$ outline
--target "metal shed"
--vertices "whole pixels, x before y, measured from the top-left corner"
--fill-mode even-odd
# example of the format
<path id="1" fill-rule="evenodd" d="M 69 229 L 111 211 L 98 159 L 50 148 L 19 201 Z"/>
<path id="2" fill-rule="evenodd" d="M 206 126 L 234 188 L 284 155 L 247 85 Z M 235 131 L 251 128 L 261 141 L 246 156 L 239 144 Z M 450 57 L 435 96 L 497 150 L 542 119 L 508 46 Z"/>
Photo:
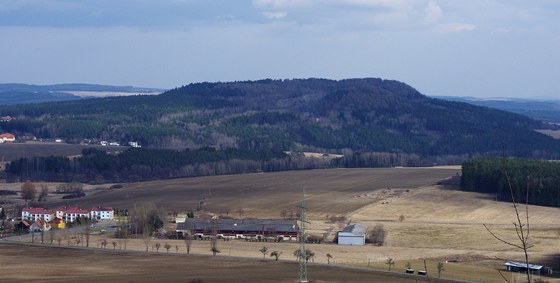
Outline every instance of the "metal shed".
<path id="1" fill-rule="evenodd" d="M 522 262 L 509 261 L 505 263 L 506 269 L 507 271 L 514 272 L 526 272 L 527 270 L 527 264 L 523 262 Z M 529 269 L 531 274 L 538 275 L 548 275 L 552 274 L 552 269 L 549 268 L 541 265 L 533 264 L 528 264 Z"/>
<path id="2" fill-rule="evenodd" d="M 338 240 L 338 244 L 345 245 L 365 245 L 365 238 L 367 227 L 363 225 L 359 224 L 352 224 L 347 226 L 341 231 L 337 233 Z"/>

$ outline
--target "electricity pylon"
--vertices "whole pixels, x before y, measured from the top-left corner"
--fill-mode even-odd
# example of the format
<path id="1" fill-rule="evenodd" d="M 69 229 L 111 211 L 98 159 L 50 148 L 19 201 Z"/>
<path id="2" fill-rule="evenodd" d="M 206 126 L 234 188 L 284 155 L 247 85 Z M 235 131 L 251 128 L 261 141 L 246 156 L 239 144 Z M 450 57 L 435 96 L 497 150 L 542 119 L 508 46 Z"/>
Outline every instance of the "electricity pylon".
<path id="1" fill-rule="evenodd" d="M 305 237 L 305 231 L 306 223 L 309 223 L 306 218 L 305 214 L 307 209 L 308 209 L 305 204 L 305 189 L 303 189 L 303 195 L 301 203 L 299 207 L 301 209 L 300 216 L 300 224 L 299 235 L 300 247 L 298 261 L 299 259 L 299 277 L 301 283 L 308 283 L 307 276 L 307 257 L 305 245 L 306 240 Z"/>

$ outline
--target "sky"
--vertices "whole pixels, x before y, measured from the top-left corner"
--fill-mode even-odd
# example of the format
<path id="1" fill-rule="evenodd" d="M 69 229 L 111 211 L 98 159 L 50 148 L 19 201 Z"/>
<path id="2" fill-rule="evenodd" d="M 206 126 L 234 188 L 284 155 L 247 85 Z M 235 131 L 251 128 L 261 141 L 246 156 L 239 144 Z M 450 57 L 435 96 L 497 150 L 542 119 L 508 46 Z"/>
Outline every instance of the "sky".
<path id="1" fill-rule="evenodd" d="M 0 0 L 0 83 L 54 84 L 59 83 L 86 83 L 163 88 L 172 88 L 198 82 L 235 81 L 265 79 L 321 78 L 336 79 L 374 77 L 405 82 L 426 95 L 451 96 L 537 98 L 560 98 L 560 1 L 552 0 L 251 0 Z"/>

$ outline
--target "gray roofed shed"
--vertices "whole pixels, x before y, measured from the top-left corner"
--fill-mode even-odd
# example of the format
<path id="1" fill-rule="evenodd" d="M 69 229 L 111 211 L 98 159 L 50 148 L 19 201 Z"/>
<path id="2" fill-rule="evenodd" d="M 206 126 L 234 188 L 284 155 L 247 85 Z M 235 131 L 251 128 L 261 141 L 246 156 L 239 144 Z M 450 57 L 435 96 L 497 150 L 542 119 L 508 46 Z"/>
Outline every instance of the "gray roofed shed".
<path id="1" fill-rule="evenodd" d="M 295 220 L 256 219 L 186 219 L 186 222 L 177 224 L 177 231 L 185 231 L 192 230 L 196 233 L 210 234 L 215 230 L 221 234 L 256 234 L 271 235 L 282 234 L 297 235 L 300 229 Z"/>
<path id="2" fill-rule="evenodd" d="M 367 231 L 367 227 L 363 225 L 359 224 L 352 224 L 347 226 L 341 231 L 337 233 L 338 240 L 338 244 L 345 245 L 365 245 L 365 236 Z"/>

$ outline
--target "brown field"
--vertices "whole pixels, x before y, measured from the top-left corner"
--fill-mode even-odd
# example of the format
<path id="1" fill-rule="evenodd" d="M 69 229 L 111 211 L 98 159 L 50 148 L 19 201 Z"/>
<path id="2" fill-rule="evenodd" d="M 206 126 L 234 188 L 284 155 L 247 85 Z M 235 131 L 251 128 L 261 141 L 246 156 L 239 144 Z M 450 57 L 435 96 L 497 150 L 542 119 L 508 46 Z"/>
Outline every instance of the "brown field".
<path id="1" fill-rule="evenodd" d="M 163 252 L 153 253 L 107 251 L 41 247 L 33 246 L 0 244 L 1 255 L 0 260 L 0 280 L 6 282 L 164 282 L 188 282 L 194 279 L 199 279 L 205 282 L 297 282 L 298 274 L 298 264 L 294 261 L 283 261 L 275 262 L 271 260 L 243 259 L 220 256 L 215 257 L 171 252 L 167 254 Z M 308 269 L 308 277 L 314 282 L 423 282 L 422 278 L 361 269 L 354 269 L 323 265 L 309 264 Z"/>
<path id="2" fill-rule="evenodd" d="M 88 197 L 69 201 L 59 201 L 52 205 L 76 205 L 87 207 L 94 205 L 104 205 L 122 208 L 132 208 L 135 203 L 150 202 L 171 211 L 184 211 L 196 208 L 198 201 L 204 201 L 204 210 L 227 215 L 240 217 L 235 212 L 242 208 L 244 217 L 259 217 L 278 218 L 282 209 L 296 209 L 301 202 L 303 189 L 306 194 L 305 199 L 312 218 L 323 219 L 329 214 L 347 214 L 365 206 L 380 201 L 386 197 L 379 190 L 389 188 L 393 191 L 400 193 L 406 190 L 413 190 L 421 186 L 433 184 L 438 180 L 457 174 L 461 169 L 437 168 L 386 168 L 382 169 L 338 169 L 310 170 L 202 177 L 147 182 L 128 184 L 124 188 L 111 190 L 103 189 L 92 190 Z"/>
<path id="3" fill-rule="evenodd" d="M 23 157 L 46 156 L 73 156 L 80 155 L 84 148 L 96 148 L 102 150 L 114 152 L 126 150 L 128 148 L 122 146 L 118 147 L 114 146 L 88 145 L 42 142 L 28 142 L 26 143 L 4 143 L 0 144 L 0 158 L 1 162 L 5 162 L 17 159 Z"/>
<path id="4" fill-rule="evenodd" d="M 69 204 L 87 207 L 95 205 L 109 205 L 126 209 L 143 202 L 152 202 L 169 210 L 184 211 L 192 208 L 203 199 L 205 210 L 240 217 L 235 211 L 241 207 L 245 212 L 242 217 L 262 217 L 279 218 L 281 209 L 295 209 L 301 200 L 302 188 L 306 189 L 306 201 L 311 221 L 311 233 L 321 233 L 332 230 L 328 239 L 332 240 L 334 233 L 346 224 L 326 222 L 326 215 L 344 215 L 353 222 L 362 223 L 372 227 L 381 222 L 388 233 L 385 246 L 341 246 L 328 243 L 307 245 L 316 254 L 315 263 L 327 263 L 326 253 L 333 255 L 332 263 L 381 269 L 387 268 L 384 262 L 389 256 L 397 261 L 395 268 L 400 273 L 408 261 L 418 270 L 422 267 L 425 259 L 429 274 L 436 274 L 435 265 L 439 262 L 448 262 L 442 277 L 470 281 L 503 282 L 498 270 L 503 269 L 504 260 L 522 260 L 522 252 L 498 242 L 485 229 L 482 224 L 488 224 L 492 231 L 510 241 L 516 241 L 512 223 L 513 211 L 511 204 L 494 201 L 491 195 L 459 191 L 434 184 L 437 180 L 456 175 L 461 170 L 457 167 L 443 168 L 342 169 L 316 170 L 206 177 L 159 181 L 130 184 L 121 189 L 108 190 L 107 186 L 89 186 L 87 197 L 69 202 L 62 202 L 51 196 L 50 205 Z M 558 218 L 560 209 L 536 206 L 529 206 L 531 226 L 530 262 L 545 264 L 559 270 L 558 261 L 552 259 L 560 254 L 560 222 Z M 220 242 L 221 257 L 242 257 L 263 258 L 258 250 L 264 245 L 271 251 L 276 250 L 283 252 L 282 260 L 294 261 L 292 253 L 297 247 L 297 243 L 259 243 L 240 241 Z M 204 255 L 209 255 L 209 243 L 205 241 L 194 241 L 192 253 Z M 179 253 L 185 253 L 184 244 L 181 240 L 154 240 L 150 245 L 169 242 L 174 247 L 179 246 Z M 140 251 L 145 249 L 142 241 L 138 239 L 128 242 L 128 248 Z M 94 236 L 91 243 L 97 243 L 103 239 L 114 240 L 103 236 Z M 400 215 L 406 216 L 403 222 L 398 221 Z M 506 273 L 508 279 L 513 275 Z"/>

